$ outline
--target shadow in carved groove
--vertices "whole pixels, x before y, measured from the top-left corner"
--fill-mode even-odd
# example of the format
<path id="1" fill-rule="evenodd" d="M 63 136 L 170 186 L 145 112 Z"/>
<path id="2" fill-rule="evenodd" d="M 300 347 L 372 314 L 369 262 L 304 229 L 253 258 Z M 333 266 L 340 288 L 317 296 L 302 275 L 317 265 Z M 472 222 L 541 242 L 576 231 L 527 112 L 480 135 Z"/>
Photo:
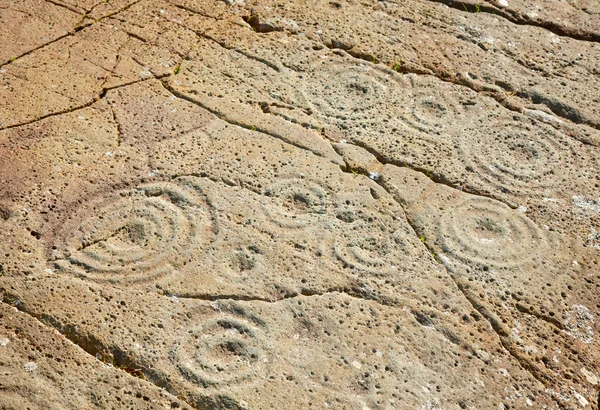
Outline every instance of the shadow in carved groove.
<path id="1" fill-rule="evenodd" d="M 162 276 L 171 273 L 185 264 L 189 257 L 191 249 L 205 246 L 214 239 L 214 225 L 210 206 L 199 188 L 181 183 L 160 182 L 141 185 L 133 189 L 111 193 L 105 197 L 97 198 L 81 206 L 62 230 L 51 258 L 56 266 L 64 270 L 94 281 L 103 281 L 133 283 L 153 281 Z"/>
<path id="2" fill-rule="evenodd" d="M 483 183 L 489 184 L 502 192 L 521 194 L 531 191 L 539 191 L 558 186 L 570 172 L 569 168 L 574 166 L 573 160 L 584 160 L 576 155 L 568 138 L 548 126 L 541 124 L 532 125 L 525 122 L 512 121 L 508 123 L 504 122 L 498 123 L 484 129 L 485 135 L 481 135 L 481 129 L 474 130 L 474 138 L 461 138 L 461 152 L 466 163 Z M 585 161 L 581 161 L 580 166 L 585 166 Z"/>
<path id="3" fill-rule="evenodd" d="M 269 185 L 263 192 L 265 196 L 272 198 L 271 201 L 263 200 L 262 209 L 270 220 L 275 224 L 282 228 L 289 228 L 294 229 L 301 228 L 305 228 L 311 225 L 319 215 L 325 215 L 331 205 L 329 189 L 318 181 L 309 178 L 295 177 L 279 180 Z"/>
<path id="4" fill-rule="evenodd" d="M 407 87 L 395 73 L 388 73 L 368 63 L 360 64 L 354 64 L 346 61 L 338 63 L 327 61 L 314 64 L 313 70 L 307 74 L 307 78 L 296 86 L 297 92 L 296 97 L 300 105 L 305 107 L 322 119 L 328 122 L 343 127 L 356 127 L 358 123 L 377 123 L 388 108 L 399 101 L 401 90 Z"/>
<path id="5" fill-rule="evenodd" d="M 546 234 L 524 215 L 499 202 L 486 198 L 477 198 L 473 197 L 447 209 L 438 222 L 438 242 L 446 256 L 470 266 L 479 266 L 483 268 L 515 269 L 535 259 L 547 247 L 548 242 Z"/>
<path id="6" fill-rule="evenodd" d="M 392 218 L 383 214 L 367 212 L 360 212 L 356 218 L 350 222 L 338 225 L 340 229 L 336 229 L 331 236 L 335 257 L 346 266 L 358 272 L 386 276 L 399 272 L 409 267 L 410 263 L 414 261 L 419 253 L 413 241 L 409 240 L 413 235 L 404 229 Z"/>
<path id="7" fill-rule="evenodd" d="M 213 387 L 217 388 L 245 383 L 263 377 L 269 361 L 265 348 L 267 344 L 263 329 L 255 326 L 246 321 L 231 315 L 224 315 L 220 317 L 208 319 L 196 327 L 188 330 L 175 342 L 170 354 L 170 359 L 184 378 L 194 384 L 206 388 Z"/>
<path id="8" fill-rule="evenodd" d="M 401 113 L 400 117 L 405 124 L 410 127 L 430 135 L 440 135 L 445 131 L 454 127 L 461 119 L 465 115 L 463 105 L 454 97 L 452 89 L 446 88 L 442 88 L 431 85 L 423 84 L 416 76 L 409 76 L 412 87 L 402 104 Z"/>

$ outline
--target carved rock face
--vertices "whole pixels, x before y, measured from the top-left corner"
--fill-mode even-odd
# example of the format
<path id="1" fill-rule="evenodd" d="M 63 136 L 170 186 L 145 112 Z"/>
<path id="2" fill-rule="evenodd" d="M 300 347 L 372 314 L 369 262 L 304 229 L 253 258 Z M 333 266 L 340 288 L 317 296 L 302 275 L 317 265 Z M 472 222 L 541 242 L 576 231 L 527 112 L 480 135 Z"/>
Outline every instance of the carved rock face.
<path id="1" fill-rule="evenodd" d="M 7 1 L 0 11 L 0 409 L 168 408 L 225 409 L 393 409 L 598 408 L 599 360 L 600 110 L 598 100 L 600 10 L 595 2 L 527 1 L 278 1 L 66 1 L 56 2 Z"/>

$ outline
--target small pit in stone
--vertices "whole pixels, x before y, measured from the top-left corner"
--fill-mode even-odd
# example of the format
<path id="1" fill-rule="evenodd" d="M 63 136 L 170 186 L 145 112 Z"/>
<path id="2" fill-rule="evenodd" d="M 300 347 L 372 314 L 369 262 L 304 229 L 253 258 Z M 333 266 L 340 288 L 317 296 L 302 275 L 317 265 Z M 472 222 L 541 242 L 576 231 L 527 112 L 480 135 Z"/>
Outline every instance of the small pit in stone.
<path id="1" fill-rule="evenodd" d="M 246 349 L 242 343 L 238 341 L 228 341 L 221 343 L 215 348 L 213 353 L 217 357 L 226 358 L 232 355 L 234 356 L 238 356 L 242 357 L 247 355 Z"/>
<path id="2" fill-rule="evenodd" d="M 295 194 L 292 198 L 292 200 L 293 206 L 299 209 L 306 211 L 310 206 L 310 202 L 308 198 L 303 195 L 299 194 Z"/>
<path id="3" fill-rule="evenodd" d="M 254 31 L 258 33 L 267 33 L 277 31 L 282 31 L 282 28 L 274 25 L 274 24 L 267 22 L 261 21 L 260 16 L 256 14 L 252 14 L 248 16 L 243 16 L 242 19 L 251 26 Z"/>
<path id="4" fill-rule="evenodd" d="M 503 232 L 502 228 L 493 221 L 487 218 L 478 220 L 474 229 L 477 236 L 481 239 L 492 240 Z"/>
<path id="5" fill-rule="evenodd" d="M 520 143 L 509 146 L 509 149 L 515 153 L 522 161 L 526 163 L 532 161 L 530 160 L 538 159 L 539 155 L 535 147 L 531 145 L 527 145 Z"/>

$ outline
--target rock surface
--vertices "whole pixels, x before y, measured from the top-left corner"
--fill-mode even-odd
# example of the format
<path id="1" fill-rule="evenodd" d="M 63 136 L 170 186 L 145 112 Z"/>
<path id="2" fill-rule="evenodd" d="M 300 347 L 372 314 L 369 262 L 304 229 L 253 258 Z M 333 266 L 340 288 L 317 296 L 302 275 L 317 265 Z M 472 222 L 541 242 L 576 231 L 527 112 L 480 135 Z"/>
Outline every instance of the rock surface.
<path id="1" fill-rule="evenodd" d="M 167 408 L 224 409 L 600 409 L 600 9 L 595 1 L 521 0 L 408 0 L 400 1 L 200 0 L 7 1 L 0 4 L 0 379 L 0 409 Z"/>

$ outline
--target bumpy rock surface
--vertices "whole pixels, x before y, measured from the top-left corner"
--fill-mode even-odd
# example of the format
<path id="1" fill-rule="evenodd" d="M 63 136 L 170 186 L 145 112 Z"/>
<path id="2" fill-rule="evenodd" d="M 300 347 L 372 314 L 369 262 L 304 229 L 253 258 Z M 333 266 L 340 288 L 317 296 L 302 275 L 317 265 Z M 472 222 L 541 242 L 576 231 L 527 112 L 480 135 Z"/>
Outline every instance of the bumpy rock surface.
<path id="1" fill-rule="evenodd" d="M 184 0 L 26 1 L 2 0 L 0 10 L 0 409 L 362 409 L 600 409 L 600 7 L 595 0 L 361 0 Z"/>

